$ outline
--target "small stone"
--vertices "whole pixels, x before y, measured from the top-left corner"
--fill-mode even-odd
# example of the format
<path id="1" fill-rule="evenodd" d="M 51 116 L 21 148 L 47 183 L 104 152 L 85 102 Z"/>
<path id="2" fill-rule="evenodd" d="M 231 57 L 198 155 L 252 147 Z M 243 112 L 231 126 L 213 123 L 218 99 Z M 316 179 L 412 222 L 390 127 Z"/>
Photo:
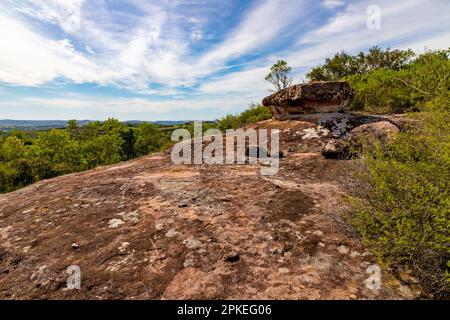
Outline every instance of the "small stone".
<path id="1" fill-rule="evenodd" d="M 79 244 L 75 243 L 72 243 L 71 247 L 74 249 L 78 249 L 79 248 Z"/>
<path id="2" fill-rule="evenodd" d="M 189 259 L 188 259 L 184 261 L 183 266 L 183 267 L 188 268 L 186 267 L 194 266 L 195 264 L 193 260 Z"/>
<path id="3" fill-rule="evenodd" d="M 162 223 L 159 223 L 155 224 L 155 229 L 158 231 L 162 230 L 164 228 L 164 224 Z"/>
<path id="4" fill-rule="evenodd" d="M 31 248 L 31 246 L 28 246 L 24 247 L 22 251 L 24 252 L 22 253 L 28 253 Z"/>
<path id="5" fill-rule="evenodd" d="M 175 229 L 171 229 L 166 233 L 166 237 L 171 238 L 176 236 L 180 234 L 180 233 L 174 230 Z"/>
<path id="6" fill-rule="evenodd" d="M 286 274 L 290 272 L 291 271 L 287 268 L 279 268 L 278 271 L 279 273 Z"/>
<path id="7" fill-rule="evenodd" d="M 188 204 L 186 203 L 182 203 L 177 206 L 180 208 L 184 208 L 188 207 Z"/>
<path id="8" fill-rule="evenodd" d="M 322 236 L 323 234 L 323 232 L 319 230 L 315 231 L 314 230 L 313 235 L 319 236 Z"/>
<path id="9" fill-rule="evenodd" d="M 199 240 L 191 238 L 189 239 L 185 239 L 183 242 L 188 249 L 197 249 L 201 247 L 202 245 L 202 244 Z"/>
<path id="10" fill-rule="evenodd" d="M 118 248 L 121 253 L 124 253 L 126 251 L 130 244 L 129 242 L 122 242 L 120 247 Z"/>
<path id="11" fill-rule="evenodd" d="M 139 222 L 139 214 L 137 210 L 129 213 L 127 213 L 123 212 L 118 214 L 118 215 L 122 216 L 124 220 L 132 223 L 135 224 Z"/>
<path id="12" fill-rule="evenodd" d="M 354 258 L 361 255 L 360 253 L 356 251 L 352 251 L 350 254 L 350 257 Z"/>
<path id="13" fill-rule="evenodd" d="M 337 249 L 340 252 L 338 253 L 344 254 L 348 254 L 350 250 L 347 246 L 343 245 L 339 245 Z"/>
<path id="14" fill-rule="evenodd" d="M 233 253 L 228 254 L 225 256 L 224 256 L 223 260 L 226 262 L 236 262 L 240 260 L 240 257 L 238 253 L 233 252 Z"/>
<path id="15" fill-rule="evenodd" d="M 120 219 L 112 219 L 110 220 L 109 220 L 108 224 L 109 228 L 117 228 L 121 225 L 124 224 L 124 221 Z"/>

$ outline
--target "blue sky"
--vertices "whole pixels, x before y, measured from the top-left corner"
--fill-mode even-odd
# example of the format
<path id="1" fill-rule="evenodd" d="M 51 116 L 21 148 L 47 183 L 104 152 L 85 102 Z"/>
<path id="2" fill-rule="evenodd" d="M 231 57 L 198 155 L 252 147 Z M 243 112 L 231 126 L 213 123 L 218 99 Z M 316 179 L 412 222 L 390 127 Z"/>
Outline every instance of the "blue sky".
<path id="1" fill-rule="evenodd" d="M 155 120 L 212 119 L 244 110 L 251 102 L 259 102 L 269 93 L 270 85 L 263 80 L 271 65 L 278 59 L 285 59 L 294 69 L 294 81 L 301 82 L 307 70 L 337 52 L 343 50 L 353 53 L 376 45 L 395 48 L 411 48 L 421 54 L 425 49 L 450 48 L 450 0 L 420 0 L 380 1 L 310 0 L 127 0 L 0 0 L 0 118 L 17 119 L 102 119 L 114 117 L 124 120 Z M 367 28 L 367 21 L 371 16 L 370 5 L 376 5 L 380 10 L 380 28 Z"/>

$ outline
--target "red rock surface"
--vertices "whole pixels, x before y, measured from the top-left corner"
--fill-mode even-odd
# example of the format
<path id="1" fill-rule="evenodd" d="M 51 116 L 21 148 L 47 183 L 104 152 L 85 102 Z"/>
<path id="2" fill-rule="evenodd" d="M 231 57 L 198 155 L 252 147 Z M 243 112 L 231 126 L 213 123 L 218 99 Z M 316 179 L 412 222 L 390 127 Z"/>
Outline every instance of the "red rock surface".
<path id="1" fill-rule="evenodd" d="M 39 182 L 21 190 L 0 196 L 0 299 L 273 299 L 397 299 L 414 297 L 417 293 L 387 273 L 383 273 L 381 290 L 373 291 L 366 288 L 367 268 L 375 262 L 359 241 L 340 221 L 340 198 L 342 191 L 339 182 L 343 172 L 352 168 L 354 161 L 325 160 L 319 152 L 331 137 L 326 130 L 311 123 L 298 121 L 275 122 L 267 121 L 254 126 L 281 129 L 282 148 L 287 154 L 281 161 L 279 175 L 262 177 L 258 165 L 206 166 L 172 165 L 169 153 L 156 154 L 120 164 Z M 67 269 L 72 264 L 81 268 L 81 290 L 66 289 Z"/>

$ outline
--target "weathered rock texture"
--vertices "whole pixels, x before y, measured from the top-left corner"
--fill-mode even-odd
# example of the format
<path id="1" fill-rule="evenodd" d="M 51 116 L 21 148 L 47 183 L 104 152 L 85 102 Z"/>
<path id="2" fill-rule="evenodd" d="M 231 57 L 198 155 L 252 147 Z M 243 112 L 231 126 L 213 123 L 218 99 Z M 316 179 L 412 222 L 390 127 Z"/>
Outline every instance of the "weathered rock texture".
<path id="1" fill-rule="evenodd" d="M 361 125 L 355 128 L 349 132 L 350 139 L 355 140 L 369 138 L 375 139 L 381 141 L 379 142 L 385 143 L 397 134 L 399 131 L 398 127 L 394 124 L 388 121 L 379 121 L 377 122 L 369 123 Z"/>
<path id="2" fill-rule="evenodd" d="M 382 274 L 380 290 L 369 290 L 367 268 L 376 262 L 355 236 L 340 223 L 339 200 L 344 193 L 340 185 L 341 173 L 352 169 L 352 161 L 326 160 L 321 154 L 322 147 L 334 138 L 330 130 L 314 123 L 290 120 L 260 122 L 255 128 L 280 129 L 281 149 L 287 151 L 281 161 L 278 176 L 261 177 L 259 165 L 174 165 L 166 152 L 110 166 L 42 181 L 18 191 L 0 196 L 0 299 L 28 298 L 37 299 L 318 299 L 389 299 L 414 298 L 419 292 L 387 272 Z M 81 290 L 66 289 L 67 269 L 72 264 L 81 268 Z"/>
<path id="3" fill-rule="evenodd" d="M 326 113 L 343 111 L 350 101 L 353 95 L 353 91 L 346 81 L 333 81 L 331 82 L 314 82 L 306 84 L 298 84 L 279 91 L 265 98 L 262 103 L 271 108 L 273 115 L 276 120 L 280 120 L 295 119 L 301 117 L 301 115 L 315 113 Z"/>

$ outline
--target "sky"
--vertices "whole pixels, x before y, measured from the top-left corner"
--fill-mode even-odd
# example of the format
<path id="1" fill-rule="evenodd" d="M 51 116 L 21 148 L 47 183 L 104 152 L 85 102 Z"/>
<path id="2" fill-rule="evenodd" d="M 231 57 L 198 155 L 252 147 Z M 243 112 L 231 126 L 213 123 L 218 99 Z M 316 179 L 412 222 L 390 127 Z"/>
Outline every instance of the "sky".
<path id="1" fill-rule="evenodd" d="M 411 48 L 419 53 L 432 49 L 450 48 L 450 0 L 353 0 L 63 0 L 0 0 L 0 119 L 22 119 L 33 120 L 56 119 L 83 119 L 102 120 L 113 117 L 123 120 L 210 120 L 245 110 L 250 103 L 258 103 L 270 92 L 271 86 L 263 79 L 276 59 L 285 59 L 293 68 L 294 83 L 302 82 L 307 71 L 339 51 L 356 53 L 377 45 L 383 48 Z"/>

